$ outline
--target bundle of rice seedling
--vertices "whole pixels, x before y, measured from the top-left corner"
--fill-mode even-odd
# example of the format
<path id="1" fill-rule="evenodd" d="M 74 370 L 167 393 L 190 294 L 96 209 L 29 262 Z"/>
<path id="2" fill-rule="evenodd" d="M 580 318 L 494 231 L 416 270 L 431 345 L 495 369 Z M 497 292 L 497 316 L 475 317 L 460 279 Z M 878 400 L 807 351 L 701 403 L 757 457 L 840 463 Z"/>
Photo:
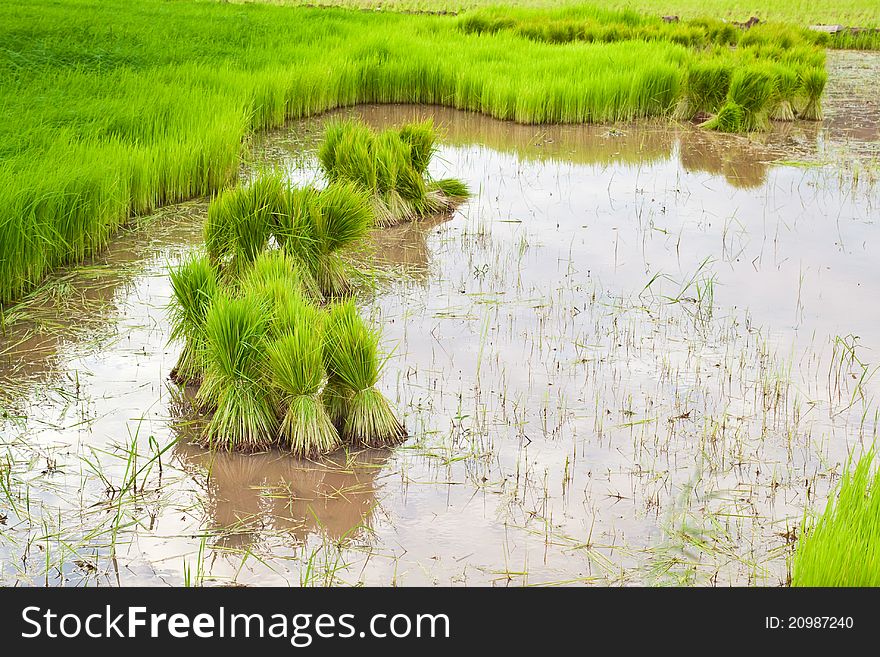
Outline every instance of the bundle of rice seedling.
<path id="1" fill-rule="evenodd" d="M 376 225 L 388 226 L 454 207 L 470 195 L 462 182 L 452 188 L 451 181 L 431 182 L 427 172 L 428 166 L 436 150 L 437 136 L 430 121 L 407 124 L 398 130 L 390 129 L 376 134 L 364 125 L 351 121 L 329 123 L 319 154 L 319 160 L 326 176 L 332 182 L 349 181 L 368 193 Z M 454 189 L 454 194 L 446 194 L 447 188 Z"/>
<path id="2" fill-rule="evenodd" d="M 401 442 L 406 436 L 405 430 L 394 414 L 386 398 L 374 387 L 377 383 L 384 363 L 379 356 L 378 350 L 379 334 L 364 324 L 353 303 L 349 301 L 332 307 L 329 314 L 325 336 L 325 358 L 329 365 L 328 370 L 338 383 L 348 389 L 348 396 L 342 428 L 342 435 L 345 440 L 361 446 L 384 446 Z"/>
<path id="3" fill-rule="evenodd" d="M 396 130 L 387 130 L 374 137 L 372 150 L 376 163 L 376 186 L 373 206 L 377 224 L 384 226 L 391 225 L 416 218 L 418 214 L 417 208 L 423 204 L 424 196 L 424 181 L 419 173 L 414 170 L 411 160 L 411 149 L 401 138 Z"/>
<path id="4" fill-rule="evenodd" d="M 824 68 L 816 67 L 803 69 L 800 74 L 800 81 L 801 93 L 805 99 L 804 104 L 798 116 L 803 119 L 807 120 L 818 121 L 822 120 L 821 97 L 827 81 L 827 73 Z"/>
<path id="5" fill-rule="evenodd" d="M 733 75 L 727 95 L 727 101 L 721 108 L 716 116 L 702 125 L 707 128 L 728 132 L 747 132 L 769 128 L 769 119 L 768 115 L 774 92 L 774 79 L 765 67 L 751 66 L 737 70 Z"/>
<path id="6" fill-rule="evenodd" d="M 277 303 L 272 311 L 270 320 L 271 324 L 270 328 L 273 335 L 277 337 L 294 331 L 304 326 L 317 330 L 324 326 L 324 312 L 309 299 L 301 295 L 288 295 Z"/>
<path id="7" fill-rule="evenodd" d="M 270 309 L 276 307 L 290 296 L 303 296 L 314 299 L 321 299 L 321 292 L 308 267 L 298 259 L 279 249 L 269 249 L 260 254 L 254 261 L 240 276 L 237 286 L 242 294 L 259 296 Z"/>
<path id="8" fill-rule="evenodd" d="M 349 411 L 349 406 L 353 393 L 351 389 L 340 379 L 331 373 L 322 391 L 321 396 L 322 402 L 329 417 L 338 430 L 343 431 L 345 420 Z M 329 353 L 329 349 L 325 349 L 325 357 Z"/>
<path id="9" fill-rule="evenodd" d="M 208 216 L 205 226 L 205 240 L 209 255 L 213 260 L 229 270 L 234 276 L 252 262 L 267 247 L 274 228 L 279 221 L 278 217 L 289 214 L 289 197 L 282 178 L 277 175 L 260 176 L 248 186 L 224 190 L 214 198 L 209 206 Z"/>
<path id="10" fill-rule="evenodd" d="M 313 186 L 304 186 L 287 189 L 287 212 L 276 215 L 273 230 L 273 235 L 278 246 L 311 271 L 315 268 L 315 260 L 318 249 L 317 238 L 314 233 L 314 226 L 319 221 L 317 217 L 320 212 L 318 200 L 321 192 Z"/>
<path id="11" fill-rule="evenodd" d="M 431 160 L 436 152 L 437 144 L 437 134 L 434 128 L 432 118 L 419 122 L 412 122 L 401 127 L 398 132 L 400 139 L 409 146 L 409 159 L 413 169 L 421 176 L 426 175 Z"/>
<path id="12" fill-rule="evenodd" d="M 352 287 L 350 267 L 342 255 L 344 251 L 366 237 L 373 219 L 367 194 L 352 183 L 339 182 L 328 185 L 317 197 L 317 211 L 310 215 L 312 235 L 314 239 L 310 264 L 314 279 L 321 292 L 328 297 L 337 297 L 349 293 Z"/>
<path id="13" fill-rule="evenodd" d="M 673 113 L 674 118 L 681 120 L 690 120 L 701 114 L 708 114 L 717 112 L 726 98 L 731 79 L 732 67 L 728 62 L 698 62 L 688 69 L 684 86 L 684 93 L 681 97 Z"/>
<path id="14" fill-rule="evenodd" d="M 204 442 L 211 448 L 246 451 L 255 451 L 267 448 L 275 442 L 278 421 L 275 410 L 275 403 L 266 376 L 266 353 L 269 325 L 269 315 L 264 304 L 252 296 L 231 297 L 221 294 L 216 297 L 207 314 L 205 325 L 206 347 L 206 372 L 197 396 L 200 405 L 215 410 L 205 431 Z"/>
<path id="15" fill-rule="evenodd" d="M 794 121 L 796 117 L 794 106 L 794 101 L 799 91 L 800 83 L 797 73 L 789 67 L 783 66 L 775 67 L 775 87 L 772 104 L 774 106 L 770 116 L 773 120 L 786 121 Z"/>
<path id="16" fill-rule="evenodd" d="M 184 347 L 170 376 L 177 383 L 187 383 L 201 378 L 204 368 L 205 334 L 205 321 L 208 310 L 219 289 L 218 279 L 216 269 L 205 256 L 193 256 L 171 270 L 170 275 L 174 298 L 170 307 L 171 335 L 172 340 L 184 339 Z"/>
<path id="17" fill-rule="evenodd" d="M 880 471 L 874 468 L 874 449 L 862 455 L 854 469 L 847 469 L 841 480 L 836 494 L 831 496 L 823 513 L 814 524 L 805 518 L 792 562 L 792 586 L 875 587 L 880 586 Z"/>
<path id="18" fill-rule="evenodd" d="M 366 125 L 350 120 L 329 122 L 325 130 L 324 138 L 318 152 L 318 160 L 325 174 L 331 182 L 338 181 L 348 181 L 355 182 L 372 193 L 378 189 L 378 178 L 377 163 L 374 152 L 375 136 Z"/>
<path id="19" fill-rule="evenodd" d="M 320 396 L 325 374 L 320 326 L 299 321 L 292 330 L 271 343 L 268 348 L 268 358 L 273 386 L 277 389 L 283 410 L 283 419 L 280 426 L 280 435 L 282 444 L 298 457 L 313 457 L 333 451 L 340 446 L 339 433 L 330 418 Z"/>
<path id="20" fill-rule="evenodd" d="M 427 200 L 427 204 L 431 212 L 441 212 L 454 210 L 459 205 L 470 197 L 470 191 L 465 183 L 461 180 L 449 178 L 430 181 L 428 184 L 426 196 Z"/>

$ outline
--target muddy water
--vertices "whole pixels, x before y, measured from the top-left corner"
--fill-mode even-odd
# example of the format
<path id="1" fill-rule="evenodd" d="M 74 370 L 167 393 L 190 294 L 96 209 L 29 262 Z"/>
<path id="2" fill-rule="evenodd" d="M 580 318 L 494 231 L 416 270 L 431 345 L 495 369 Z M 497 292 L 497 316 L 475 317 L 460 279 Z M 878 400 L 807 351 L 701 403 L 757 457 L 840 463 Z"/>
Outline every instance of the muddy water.
<path id="1" fill-rule="evenodd" d="M 858 180 L 848 161 L 871 162 L 871 111 L 858 104 L 857 72 L 830 87 L 826 123 L 783 126 L 759 140 L 712 135 L 684 126 L 526 127 L 438 108 L 368 107 L 346 110 L 378 127 L 431 115 L 447 135 L 432 172 L 465 178 L 478 194 L 452 218 L 379 231 L 364 258 L 385 270 L 375 295 L 362 300 L 363 311 L 381 323 L 387 347 L 395 349 L 382 383 L 410 429 L 410 441 L 393 451 L 341 453 L 319 463 L 299 462 L 282 454 L 214 455 L 188 444 L 167 379 L 180 345 L 168 344 L 166 267 L 198 244 L 204 202 L 167 209 L 120 238 L 101 259 L 58 280 L 8 321 L 0 353 L 4 426 L 0 438 L 0 582 L 30 584 L 495 584 L 587 583 L 772 584 L 784 583 L 792 533 L 805 509 L 821 508 L 848 455 L 870 443 L 876 431 L 875 378 L 880 332 L 877 304 L 877 195 L 861 168 Z M 297 182 L 317 178 L 310 150 L 326 116 L 269 135 L 254 145 L 254 162 L 282 165 Z M 877 72 L 877 59 L 843 53 L 831 66 Z M 858 125 L 846 117 L 855 107 L 868 116 Z M 837 152 L 852 156 L 822 166 Z"/>

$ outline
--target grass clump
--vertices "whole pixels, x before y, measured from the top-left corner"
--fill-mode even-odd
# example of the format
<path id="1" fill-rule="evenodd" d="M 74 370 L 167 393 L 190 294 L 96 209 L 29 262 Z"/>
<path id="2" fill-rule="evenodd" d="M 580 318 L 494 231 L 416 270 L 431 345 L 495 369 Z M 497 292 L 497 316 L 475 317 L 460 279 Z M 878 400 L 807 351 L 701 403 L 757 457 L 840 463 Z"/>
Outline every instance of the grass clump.
<path id="1" fill-rule="evenodd" d="M 835 495 L 830 498 L 822 515 L 814 522 L 804 521 L 792 563 L 792 586 L 849 587 L 880 587 L 880 470 L 874 468 L 874 449 L 861 456 L 855 468 L 844 473 Z"/>
<path id="2" fill-rule="evenodd" d="M 765 67 L 755 66 L 736 71 L 732 77 L 725 104 L 720 109 L 717 115 L 702 125 L 707 128 L 727 132 L 748 132 L 766 129 L 769 125 L 769 113 L 772 108 L 775 90 L 774 77 Z"/>
<path id="3" fill-rule="evenodd" d="M 818 121 L 822 120 L 821 97 L 827 82 L 827 72 L 822 68 L 817 68 L 813 67 L 802 70 L 800 76 L 801 93 L 804 99 L 804 103 L 799 113 L 798 117 L 807 120 Z"/>
<path id="4" fill-rule="evenodd" d="M 343 182 L 334 182 L 313 197 L 316 208 L 309 213 L 310 228 L 313 238 L 309 255 L 305 257 L 318 287 L 326 297 L 337 297 L 352 293 L 352 269 L 342 255 L 348 249 L 356 245 L 366 238 L 373 223 L 373 215 L 368 195 L 355 184 Z"/>
<path id="5" fill-rule="evenodd" d="M 171 332 L 171 340 L 184 340 L 184 346 L 177 362 L 171 373 L 171 379 L 178 383 L 184 383 L 201 379 L 205 365 L 205 324 L 208 311 L 219 289 L 219 284 L 216 269 L 205 256 L 196 256 L 188 259 L 169 273 L 174 297 L 170 308 Z"/>
<path id="6" fill-rule="evenodd" d="M 234 298 L 221 294 L 213 302 L 208 312 L 205 325 L 206 343 L 206 373 L 198 394 L 199 401 L 212 410 L 213 415 L 206 428 L 204 441 L 210 448 L 243 451 L 261 451 L 273 445 L 278 423 L 275 408 L 275 402 L 266 383 L 266 353 L 268 334 L 267 308 L 251 295 Z"/>
<path id="7" fill-rule="evenodd" d="M 327 399 L 333 414 L 337 414 L 340 403 L 345 405 L 345 415 L 342 425 L 342 434 L 344 439 L 354 444 L 367 447 L 393 445 L 405 439 L 407 433 L 394 414 L 387 400 L 376 388 L 384 362 L 380 359 L 378 350 L 379 334 L 364 323 L 351 301 L 332 306 L 329 314 L 325 342 L 325 349 L 328 368 L 335 380 L 336 388 Z"/>
<path id="8" fill-rule="evenodd" d="M 451 210 L 470 195 L 464 182 L 451 180 L 433 181 L 428 173 L 428 167 L 436 149 L 437 135 L 430 120 L 405 125 L 398 129 L 389 129 L 376 134 L 360 122 L 344 120 L 331 122 L 327 127 L 318 155 L 323 172 L 331 183 L 347 182 L 356 186 L 368 195 L 376 223 L 381 226 L 390 226 L 404 221 L 418 219 L 432 213 Z"/>
<path id="9" fill-rule="evenodd" d="M 322 402 L 321 393 L 325 378 L 321 328 L 317 310 L 313 313 L 306 307 L 287 310 L 290 316 L 298 318 L 287 332 L 272 342 L 268 348 L 268 358 L 272 384 L 277 389 L 283 413 L 280 429 L 280 444 L 296 455 L 302 457 L 313 457 L 333 451 L 341 445 L 339 434 Z M 288 304 L 306 304 L 302 299 Z M 313 315 L 310 321 L 305 318 L 309 315 Z"/>

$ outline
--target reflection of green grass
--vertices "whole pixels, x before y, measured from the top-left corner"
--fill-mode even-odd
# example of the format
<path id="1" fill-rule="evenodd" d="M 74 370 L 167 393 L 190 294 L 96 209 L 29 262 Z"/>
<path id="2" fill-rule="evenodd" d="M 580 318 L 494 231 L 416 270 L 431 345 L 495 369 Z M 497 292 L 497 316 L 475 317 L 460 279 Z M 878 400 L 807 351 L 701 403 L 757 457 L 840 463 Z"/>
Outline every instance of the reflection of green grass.
<path id="1" fill-rule="evenodd" d="M 792 565 L 792 586 L 880 586 L 880 471 L 872 472 L 874 452 L 870 451 L 861 457 L 853 470 L 843 476 L 836 497 L 830 499 L 824 512 L 812 526 L 807 525 L 799 541 Z"/>
<path id="2" fill-rule="evenodd" d="M 669 115 L 683 91 L 682 76 L 691 63 L 711 57 L 733 57 L 724 47 L 707 52 L 667 40 L 556 44 L 535 42 L 510 33 L 476 36 L 462 33 L 455 18 L 372 12 L 352 12 L 189 2 L 73 0 L 62 4 L 6 2 L 0 5 L 0 98 L 0 277 L 0 301 L 8 301 L 34 286 L 54 267 L 77 260 L 105 244 L 110 234 L 131 214 L 219 189 L 235 177 L 243 143 L 249 133 L 334 107 L 364 102 L 403 102 L 440 104 L 528 123 L 599 122 Z M 753 59 L 805 63 L 802 55 L 784 47 L 735 58 L 735 66 Z M 814 50 L 809 66 L 821 65 L 822 53 Z"/>

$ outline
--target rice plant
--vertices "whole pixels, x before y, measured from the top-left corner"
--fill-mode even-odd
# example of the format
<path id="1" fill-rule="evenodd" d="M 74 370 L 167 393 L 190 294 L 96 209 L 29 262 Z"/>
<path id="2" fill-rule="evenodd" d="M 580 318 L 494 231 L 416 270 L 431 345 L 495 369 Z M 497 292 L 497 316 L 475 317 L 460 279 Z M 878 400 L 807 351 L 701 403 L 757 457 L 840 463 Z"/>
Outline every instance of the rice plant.
<path id="1" fill-rule="evenodd" d="M 774 97 L 775 86 L 772 74 L 763 67 L 753 66 L 736 71 L 732 77 L 725 104 L 720 109 L 717 115 L 702 125 L 707 128 L 727 132 L 748 132 L 765 129 L 769 126 L 769 115 Z"/>
<path id="2" fill-rule="evenodd" d="M 880 587 L 880 470 L 874 467 L 874 449 L 862 455 L 854 469 L 848 469 L 841 479 L 836 494 L 830 498 L 824 511 L 815 522 L 805 519 L 792 561 L 791 586 L 849 587 L 853 586 Z"/>
<path id="3" fill-rule="evenodd" d="M 288 197 L 284 184 L 280 176 L 259 176 L 251 185 L 224 190 L 213 199 L 209 207 L 208 216 L 205 226 L 205 241 L 209 256 L 233 275 L 247 267 L 268 245 L 273 229 L 278 224 L 278 216 L 289 214 Z"/>
<path id="4" fill-rule="evenodd" d="M 330 419 L 340 432 L 344 427 L 345 420 L 349 412 L 349 407 L 352 395 L 352 390 L 340 379 L 331 373 L 322 391 L 321 396 L 322 402 Z M 325 348 L 325 356 L 329 353 L 329 348 Z"/>
<path id="5" fill-rule="evenodd" d="M 822 68 L 811 67 L 802 70 L 800 74 L 801 92 L 804 98 L 804 104 L 798 115 L 801 119 L 816 121 L 822 120 L 821 97 L 827 81 L 827 72 Z"/>
<path id="6" fill-rule="evenodd" d="M 208 310 L 219 289 L 218 279 L 216 269 L 205 256 L 193 256 L 169 271 L 174 297 L 170 308 L 171 340 L 184 340 L 184 345 L 176 365 L 171 372 L 171 379 L 178 383 L 192 382 L 201 378 L 205 365 L 205 323 Z"/>
<path id="7" fill-rule="evenodd" d="M 334 182 L 347 181 L 368 193 L 376 225 L 388 226 L 454 208 L 470 195 L 463 182 L 450 180 L 432 181 L 426 170 L 436 150 L 437 136 L 430 121 L 411 123 L 397 130 L 389 129 L 377 134 L 361 123 L 348 120 L 328 123 L 318 155 L 320 164 L 327 178 Z"/>
<path id="8" fill-rule="evenodd" d="M 326 297 L 336 297 L 348 294 L 352 289 L 352 269 L 344 258 L 344 251 L 365 239 L 374 219 L 367 194 L 352 183 L 334 182 L 315 196 L 315 211 L 310 212 L 311 230 L 314 239 L 308 261 L 318 288 Z"/>
<path id="9" fill-rule="evenodd" d="M 787 67 L 777 67 L 774 72 L 775 80 L 775 89 L 773 99 L 773 109 L 770 116 L 773 120 L 784 121 L 795 121 L 796 113 L 794 105 L 799 92 L 800 82 L 797 72 Z"/>
<path id="10" fill-rule="evenodd" d="M 307 265 L 284 250 L 272 248 L 265 251 L 256 258 L 251 266 L 242 272 L 236 285 L 242 294 L 261 297 L 268 308 L 275 308 L 292 296 L 303 296 L 313 299 L 321 299 L 321 292 Z"/>
<path id="11" fill-rule="evenodd" d="M 206 373 L 196 399 L 214 412 L 204 434 L 204 442 L 213 449 L 248 451 L 264 450 L 274 444 L 278 427 L 276 403 L 267 380 L 266 352 L 269 334 L 269 321 L 265 305 L 252 296 L 231 297 L 221 294 L 216 297 L 208 312 L 205 325 L 206 343 Z"/>
<path id="12" fill-rule="evenodd" d="M 327 401 L 333 413 L 337 412 L 334 406 L 342 401 L 346 407 L 342 428 L 342 438 L 356 445 L 371 447 L 393 445 L 405 439 L 406 431 L 393 412 L 387 400 L 375 387 L 378 381 L 384 362 L 379 355 L 379 334 L 365 325 L 352 301 L 334 305 L 329 311 L 325 339 L 325 355 L 329 372 L 336 380 L 335 385 L 348 389 L 339 400 L 328 396 Z M 338 389 L 330 393 L 338 394 Z"/>
<path id="13" fill-rule="evenodd" d="M 278 246 L 313 273 L 317 266 L 316 262 L 319 250 L 318 239 L 315 233 L 315 226 L 319 221 L 320 209 L 318 199 L 320 192 L 317 188 L 309 186 L 291 188 L 287 190 L 287 212 L 276 215 L 272 232 Z"/>
<path id="14" fill-rule="evenodd" d="M 723 104 L 728 91 L 733 68 L 730 63 L 711 61 L 699 62 L 688 69 L 685 79 L 684 92 L 674 112 L 674 117 L 681 120 L 690 120 L 700 114 L 709 114 L 716 113 Z"/>
<path id="15" fill-rule="evenodd" d="M 320 325 L 299 319 L 290 331 L 273 341 L 268 347 L 268 358 L 272 384 L 277 389 L 283 410 L 283 417 L 280 427 L 281 444 L 299 457 L 314 457 L 334 451 L 341 444 L 338 432 L 326 410 L 320 395 L 325 376 L 321 330 Z M 300 314 L 309 314 L 304 308 Z"/>

